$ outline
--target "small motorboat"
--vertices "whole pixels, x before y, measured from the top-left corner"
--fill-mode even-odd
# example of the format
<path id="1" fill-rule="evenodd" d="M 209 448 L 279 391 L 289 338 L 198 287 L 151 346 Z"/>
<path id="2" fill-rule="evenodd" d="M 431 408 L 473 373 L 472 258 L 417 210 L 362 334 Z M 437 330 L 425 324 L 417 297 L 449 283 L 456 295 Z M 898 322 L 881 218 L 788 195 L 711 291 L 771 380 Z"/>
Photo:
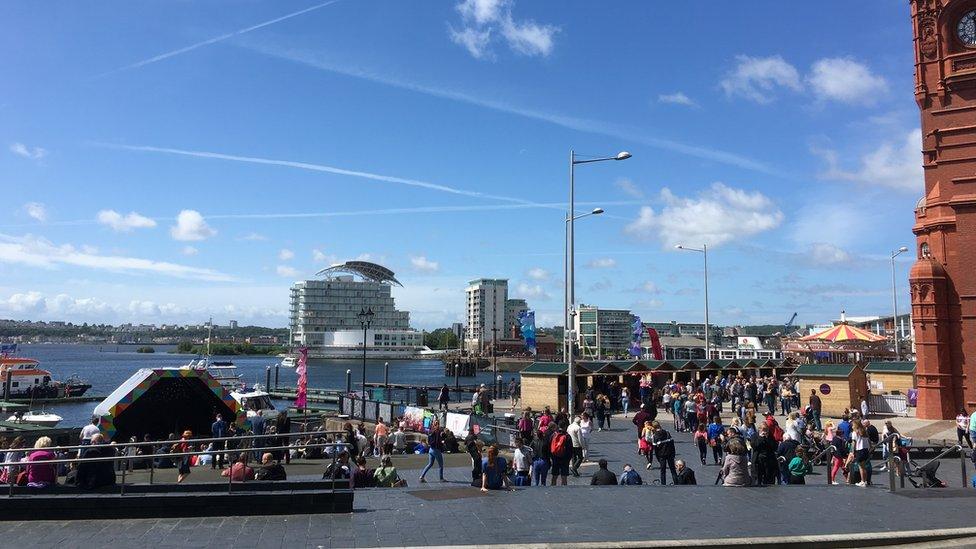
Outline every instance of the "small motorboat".
<path id="1" fill-rule="evenodd" d="M 282 368 L 293 368 L 297 366 L 297 357 L 289 355 L 283 357 L 279 364 Z"/>
<path id="2" fill-rule="evenodd" d="M 41 411 L 30 411 L 26 412 L 18 412 L 8 418 L 8 421 L 15 423 L 30 424 L 48 427 L 54 427 L 63 420 L 63 417 L 53 413 Z"/>

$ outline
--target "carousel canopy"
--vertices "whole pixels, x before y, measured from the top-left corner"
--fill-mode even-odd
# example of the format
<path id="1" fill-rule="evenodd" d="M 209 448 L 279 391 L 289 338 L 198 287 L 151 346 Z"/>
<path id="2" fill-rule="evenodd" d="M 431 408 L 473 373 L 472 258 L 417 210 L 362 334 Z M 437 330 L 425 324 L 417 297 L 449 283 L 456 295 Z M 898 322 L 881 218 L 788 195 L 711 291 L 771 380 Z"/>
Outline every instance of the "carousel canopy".
<path id="1" fill-rule="evenodd" d="M 886 341 L 887 338 L 869 331 L 846 324 L 839 324 L 821 332 L 800 338 L 801 341 L 822 341 L 839 342 L 848 341 L 879 342 Z"/>

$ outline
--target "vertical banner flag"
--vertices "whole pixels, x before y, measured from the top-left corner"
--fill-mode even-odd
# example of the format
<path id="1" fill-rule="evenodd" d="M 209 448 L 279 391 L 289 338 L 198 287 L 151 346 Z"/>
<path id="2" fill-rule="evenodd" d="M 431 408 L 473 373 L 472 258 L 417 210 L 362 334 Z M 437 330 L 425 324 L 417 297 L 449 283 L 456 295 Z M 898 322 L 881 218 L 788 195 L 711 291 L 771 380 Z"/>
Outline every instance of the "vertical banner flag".
<path id="1" fill-rule="evenodd" d="M 295 370 L 298 376 L 297 387 L 297 391 L 295 403 L 296 408 L 302 409 L 306 407 L 307 403 L 307 362 L 308 348 L 303 346 L 299 350 L 299 358 L 297 366 Z"/>
<path id="2" fill-rule="evenodd" d="M 535 320 L 534 311 L 529 310 L 520 313 L 518 320 L 519 320 L 521 332 L 525 341 L 526 348 L 529 353 L 534 356 L 537 352 L 536 346 L 535 325 Z"/>
<path id="3" fill-rule="evenodd" d="M 664 356 L 663 351 L 660 340 L 659 335 L 655 329 L 649 326 L 647 330 L 651 343 L 653 358 L 653 360 L 664 360 Z"/>
<path id="4" fill-rule="evenodd" d="M 641 341 L 644 331 L 642 322 L 639 316 L 635 316 L 632 326 L 632 339 L 630 347 L 630 355 L 633 357 L 638 357 L 642 356 Z"/>

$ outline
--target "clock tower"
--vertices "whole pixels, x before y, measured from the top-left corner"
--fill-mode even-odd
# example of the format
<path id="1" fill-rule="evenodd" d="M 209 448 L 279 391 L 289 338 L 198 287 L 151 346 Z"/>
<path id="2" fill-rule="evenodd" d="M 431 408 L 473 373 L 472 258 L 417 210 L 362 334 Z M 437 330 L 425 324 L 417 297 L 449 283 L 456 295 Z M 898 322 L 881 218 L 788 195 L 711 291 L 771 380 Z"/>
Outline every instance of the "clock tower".
<path id="1" fill-rule="evenodd" d="M 913 231 L 917 239 L 916 260 L 909 277 L 917 359 L 918 417 L 926 419 L 952 419 L 963 406 L 971 413 L 976 407 L 976 0 L 910 0 L 914 37 L 915 75 L 915 95 L 921 114 L 924 195 L 917 203 Z"/>

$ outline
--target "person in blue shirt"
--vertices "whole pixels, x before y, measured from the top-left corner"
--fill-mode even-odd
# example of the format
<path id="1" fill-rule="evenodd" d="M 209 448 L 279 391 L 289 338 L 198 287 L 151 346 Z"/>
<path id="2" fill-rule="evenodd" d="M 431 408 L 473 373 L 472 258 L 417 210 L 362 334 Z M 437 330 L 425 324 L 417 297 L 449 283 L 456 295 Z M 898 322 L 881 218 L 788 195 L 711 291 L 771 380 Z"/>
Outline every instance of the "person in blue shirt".
<path id="1" fill-rule="evenodd" d="M 712 423 L 708 425 L 708 443 L 712 449 L 714 464 L 717 465 L 722 462 L 723 452 L 722 448 L 724 427 L 722 424 L 721 417 L 716 415 L 713 419 Z"/>
<path id="2" fill-rule="evenodd" d="M 488 448 L 487 455 L 482 461 L 482 482 L 481 491 L 486 492 L 490 490 L 512 489 L 510 481 L 507 475 L 507 464 L 506 460 L 498 455 L 498 448 L 495 444 Z"/>
<path id="3" fill-rule="evenodd" d="M 845 413 L 842 417 L 842 421 L 837 425 L 836 431 L 836 435 L 842 436 L 846 441 L 850 442 L 851 438 L 851 426 L 850 419 L 849 415 Z"/>
<path id="4" fill-rule="evenodd" d="M 217 413 L 215 420 L 212 424 L 211 429 L 212 438 L 223 438 L 227 436 L 227 424 L 223 419 L 221 415 Z M 212 469 L 223 468 L 224 466 L 224 453 L 222 452 L 215 455 L 211 461 Z M 213 442 L 213 450 L 222 450 L 226 448 L 226 442 Z"/>

